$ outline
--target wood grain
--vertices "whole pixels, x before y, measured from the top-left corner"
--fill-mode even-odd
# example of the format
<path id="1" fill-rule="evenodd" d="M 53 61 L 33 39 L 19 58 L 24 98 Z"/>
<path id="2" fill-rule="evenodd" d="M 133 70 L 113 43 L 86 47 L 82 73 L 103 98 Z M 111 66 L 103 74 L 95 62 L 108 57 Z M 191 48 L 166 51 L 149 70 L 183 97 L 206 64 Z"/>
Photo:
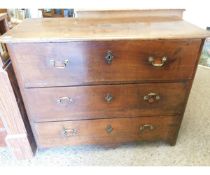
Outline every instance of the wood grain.
<path id="1" fill-rule="evenodd" d="M 76 121 L 56 122 L 38 123 L 34 123 L 35 133 L 39 147 L 51 147 L 60 146 L 77 145 L 86 144 L 84 145 L 93 144 L 106 145 L 124 143 L 138 141 L 149 141 L 162 140 L 167 141 L 171 137 L 173 137 L 172 134 L 176 129 L 176 125 L 178 124 L 179 118 L 178 116 L 160 116 L 156 117 L 151 117 L 129 118 L 109 119 Z M 146 128 L 141 133 L 140 127 L 146 125 L 151 125 L 155 128 L 152 130 Z M 63 133 L 66 128 L 70 133 L 72 129 L 76 132 L 72 135 L 68 132 L 66 137 Z M 111 127 L 109 126 L 113 127 L 111 132 L 107 132 L 107 127 Z"/>
<path id="2" fill-rule="evenodd" d="M 173 19 L 182 19 L 184 9 L 156 9 L 146 10 L 140 9 L 142 10 L 133 9 L 125 10 L 127 9 L 115 10 L 89 10 L 75 9 L 75 17 L 80 18 L 120 18 L 129 18 L 134 17 L 138 18 L 143 17 L 163 17 Z"/>
<path id="3" fill-rule="evenodd" d="M 21 115 L 19 109 L 17 105 L 16 99 L 12 88 L 7 74 L 4 70 L 0 70 L 0 85 L 1 83 L 0 90 L 0 103 L 1 115 L 4 117 L 2 118 L 7 124 L 8 125 L 4 127 L 9 128 L 11 129 L 7 129 L 9 135 L 10 134 L 24 133 L 26 132 L 24 124 L 23 124 Z"/>
<path id="4" fill-rule="evenodd" d="M 11 30 L 1 37 L 0 36 L 0 41 L 5 43 L 28 42 L 62 42 L 75 41 L 110 40 L 122 40 L 129 39 L 127 40 L 140 39 L 144 40 L 149 39 L 178 39 L 205 38 L 210 36 L 210 33 L 202 29 L 182 20 L 175 20 L 163 18 L 162 19 L 153 17 L 138 18 L 108 18 L 104 19 L 78 18 L 54 18 L 32 19 L 26 19 L 20 24 L 16 26 Z"/>
<path id="5" fill-rule="evenodd" d="M 26 101 L 30 107 L 28 111 L 31 120 L 37 122 L 50 121 L 73 120 L 105 118 L 128 117 L 148 116 L 159 115 L 172 115 L 182 113 L 185 96 L 188 89 L 187 83 L 156 83 L 154 84 L 133 84 L 129 85 L 85 86 L 75 87 L 53 88 L 41 88 L 25 89 Z M 160 96 L 160 100 L 155 100 L 152 104 L 144 100 L 144 97 L 150 93 L 155 93 Z M 112 100 L 109 102 L 105 99 L 108 93 L 112 96 Z M 62 103 L 58 102 L 60 98 L 66 98 L 67 96 L 71 101 L 65 99 Z"/>
<path id="6" fill-rule="evenodd" d="M 4 70 L 7 72 L 9 80 L 13 90 L 14 96 L 15 94 L 16 102 L 20 111 L 21 115 L 22 118 L 26 129 L 28 134 L 32 136 L 33 137 L 32 134 L 31 128 L 29 122 L 28 117 L 26 113 L 25 107 L 23 101 L 20 91 L 19 86 L 17 81 L 16 76 L 14 72 L 13 67 L 11 61 L 11 60 L 4 66 Z M 33 139 L 32 137 L 32 141 Z"/>
<path id="7" fill-rule="evenodd" d="M 19 160 L 27 159 L 31 159 L 33 157 L 34 153 L 34 149 L 31 144 L 31 140 L 26 133 L 22 133 L 22 134 L 11 135 L 7 135 L 6 140 L 5 138 L 6 143 L 9 148 L 11 152 L 14 157 L 15 158 Z"/>
<path id="8" fill-rule="evenodd" d="M 125 143 L 144 140 L 148 141 L 163 140 L 171 144 L 175 145 L 188 97 L 195 73 L 200 53 L 205 37 L 210 36 L 208 32 L 188 23 L 181 19 L 182 11 L 175 11 L 166 10 L 165 12 L 153 11 L 126 13 L 134 17 L 119 17 L 121 12 L 112 13 L 102 12 L 105 16 L 114 15 L 117 17 L 60 19 L 28 19 L 1 37 L 1 41 L 6 42 L 11 56 L 14 68 L 27 111 L 28 116 L 39 147 L 45 147 L 87 144 L 100 144 L 104 145 Z M 144 100 L 144 96 L 151 92 L 157 93 L 160 98 L 152 104 Z M 15 141 L 13 136 L 7 138 L 7 144 L 17 145 L 19 150 L 22 143 L 29 144 L 20 140 L 21 134 L 17 134 L 19 140 Z M 148 57 L 154 57 L 155 63 L 160 64 L 163 57 L 167 60 L 162 67 L 155 67 L 148 61 Z M 105 57 L 108 51 L 112 51 L 113 57 L 111 64 L 106 64 Z M 112 99 L 109 103 L 105 99 L 107 94 L 112 94 Z M 7 122 L 15 124 L 13 115 L 11 114 Z M 8 89 L 0 87 L 0 93 L 7 93 Z M 146 128 L 143 133 L 139 132 L 141 127 Z M 171 13 L 167 18 L 164 12 Z M 92 12 L 93 16 L 99 12 Z M 23 140 L 28 137 L 23 136 Z M 66 64 L 62 63 L 67 60 Z M 64 66 L 61 70 L 60 66 Z"/>
<path id="9" fill-rule="evenodd" d="M 20 75 L 17 75 L 17 79 L 22 82 L 24 87 L 43 87 L 60 86 L 79 85 L 102 84 L 154 81 L 169 81 L 191 79 L 192 77 L 194 67 L 198 58 L 198 52 L 200 47 L 201 41 L 200 39 L 194 39 L 190 40 L 161 40 L 143 41 L 139 40 L 129 41 L 114 41 L 82 42 L 57 43 L 17 44 L 7 45 L 10 51 L 10 55 L 13 55 L 12 59 L 14 67 Z M 165 56 L 167 57 L 167 61 L 163 67 L 158 68 L 151 65 L 148 60 L 150 56 L 159 61 Z M 66 59 L 69 61 L 64 69 L 59 69 L 51 65 L 50 59 L 61 64 Z M 106 63 L 105 58 L 107 51 L 111 51 L 113 55 L 113 60 L 111 64 Z"/>
<path id="10" fill-rule="evenodd" d="M 30 158 L 33 156 L 33 152 L 35 151 L 35 147 L 32 146 L 33 142 L 32 141 L 30 133 L 28 135 L 27 133 L 24 122 L 21 115 L 16 99 L 15 95 L 10 82 L 7 72 L 0 67 L 0 85 L 1 83 L 0 90 L 0 105 L 1 117 L 4 124 L 4 126 L 7 132 L 7 135 L 5 139 L 7 145 L 12 152 L 15 157 L 19 159 Z"/>

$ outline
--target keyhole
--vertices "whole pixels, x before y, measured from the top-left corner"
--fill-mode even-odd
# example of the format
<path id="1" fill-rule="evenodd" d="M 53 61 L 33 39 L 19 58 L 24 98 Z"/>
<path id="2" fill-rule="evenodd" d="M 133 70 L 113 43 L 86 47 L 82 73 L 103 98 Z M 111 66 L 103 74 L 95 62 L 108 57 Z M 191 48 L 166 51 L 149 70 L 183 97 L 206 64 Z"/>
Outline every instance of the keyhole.
<path id="1" fill-rule="evenodd" d="M 113 56 L 111 51 L 107 51 L 107 53 L 105 57 L 106 62 L 107 64 L 111 64 L 112 62 Z"/>

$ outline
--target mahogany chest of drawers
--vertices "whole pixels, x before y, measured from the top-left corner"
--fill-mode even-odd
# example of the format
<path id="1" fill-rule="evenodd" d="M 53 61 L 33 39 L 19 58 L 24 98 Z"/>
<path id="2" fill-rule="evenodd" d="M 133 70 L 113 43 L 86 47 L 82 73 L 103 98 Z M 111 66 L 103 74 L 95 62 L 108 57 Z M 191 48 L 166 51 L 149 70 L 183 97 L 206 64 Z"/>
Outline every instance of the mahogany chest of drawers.
<path id="1" fill-rule="evenodd" d="M 99 19 L 95 18 L 49 19 L 29 19 L 24 21 L 0 39 L 7 44 L 29 119 L 38 147 L 47 147 L 68 145 L 89 144 L 110 145 L 138 141 L 152 141 L 161 140 L 173 145 L 175 144 L 192 84 L 200 54 L 207 32 L 186 22 L 179 17 L 151 17 L 107 18 Z"/>

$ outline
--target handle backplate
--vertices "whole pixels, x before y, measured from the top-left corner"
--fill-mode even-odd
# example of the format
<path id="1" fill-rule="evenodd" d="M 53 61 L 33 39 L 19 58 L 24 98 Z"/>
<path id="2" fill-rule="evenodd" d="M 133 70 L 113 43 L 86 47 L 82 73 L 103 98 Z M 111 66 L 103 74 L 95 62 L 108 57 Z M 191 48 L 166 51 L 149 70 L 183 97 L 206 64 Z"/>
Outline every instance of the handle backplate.
<path id="1" fill-rule="evenodd" d="M 78 130 L 74 128 L 73 129 L 69 129 L 63 128 L 62 133 L 63 136 L 66 137 L 76 136 L 78 134 Z"/>
<path id="2" fill-rule="evenodd" d="M 144 100 L 148 102 L 148 103 L 152 103 L 156 102 L 160 100 L 160 96 L 156 93 L 151 92 L 151 93 L 148 94 L 144 96 Z"/>
<path id="3" fill-rule="evenodd" d="M 167 57 L 165 56 L 160 59 L 155 59 L 155 58 L 151 56 L 148 58 L 148 62 L 153 66 L 156 67 L 160 67 L 164 66 L 164 65 L 167 61 Z"/>
<path id="4" fill-rule="evenodd" d="M 141 125 L 139 128 L 141 134 L 142 133 L 147 130 L 150 131 L 154 130 L 155 128 L 153 125 L 149 124 L 143 124 L 145 125 Z"/>
<path id="5" fill-rule="evenodd" d="M 51 59 L 50 61 L 50 65 L 55 68 L 60 69 L 64 69 L 67 65 L 69 62 L 69 60 L 67 59 L 62 61 L 58 61 Z"/>
<path id="6" fill-rule="evenodd" d="M 57 101 L 58 104 L 69 104 L 73 102 L 73 99 L 69 97 L 60 97 Z"/>

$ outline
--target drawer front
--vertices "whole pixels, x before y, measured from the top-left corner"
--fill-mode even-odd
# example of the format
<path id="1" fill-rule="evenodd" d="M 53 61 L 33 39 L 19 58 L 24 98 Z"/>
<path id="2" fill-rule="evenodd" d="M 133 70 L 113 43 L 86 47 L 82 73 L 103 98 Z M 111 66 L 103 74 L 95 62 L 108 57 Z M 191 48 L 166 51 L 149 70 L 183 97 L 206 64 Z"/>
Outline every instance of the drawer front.
<path id="1" fill-rule="evenodd" d="M 54 122 L 38 123 L 34 123 L 34 130 L 37 143 L 39 147 L 65 146 L 66 145 L 92 144 L 113 144 L 126 142 L 139 141 L 169 140 L 174 134 L 178 128 L 177 123 L 178 125 L 179 118 L 175 116 L 166 116 L 162 117 L 158 116 L 159 117 L 148 117 L 130 118 L 110 119 L 88 120 L 76 121 Z"/>
<path id="2" fill-rule="evenodd" d="M 97 84 L 104 84 L 124 82 L 130 82 L 170 80 L 182 80 L 192 78 L 194 68 L 198 58 L 199 50 L 201 43 L 201 39 L 193 39 L 191 40 L 175 40 L 133 41 L 104 41 L 80 42 L 58 43 L 40 43 L 14 44 L 8 45 L 10 50 L 12 56 L 14 68 L 19 72 L 21 80 L 24 84 L 25 87 L 37 87 L 60 86 L 78 85 Z"/>
<path id="3" fill-rule="evenodd" d="M 186 94 L 188 87 L 188 83 L 156 83 L 152 84 L 148 83 L 149 84 L 138 84 L 116 85 L 83 86 L 75 87 L 40 88 L 25 89 L 25 95 L 28 106 L 28 111 L 29 117 L 35 122 L 48 121 L 73 120 L 88 119 L 103 118 L 124 117 L 129 116 L 131 117 L 159 115 L 172 115 L 181 113 L 183 110 Z"/>

